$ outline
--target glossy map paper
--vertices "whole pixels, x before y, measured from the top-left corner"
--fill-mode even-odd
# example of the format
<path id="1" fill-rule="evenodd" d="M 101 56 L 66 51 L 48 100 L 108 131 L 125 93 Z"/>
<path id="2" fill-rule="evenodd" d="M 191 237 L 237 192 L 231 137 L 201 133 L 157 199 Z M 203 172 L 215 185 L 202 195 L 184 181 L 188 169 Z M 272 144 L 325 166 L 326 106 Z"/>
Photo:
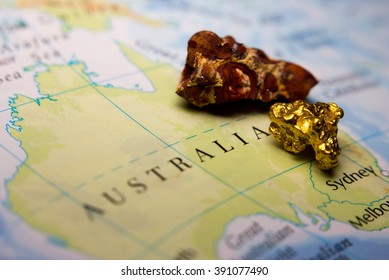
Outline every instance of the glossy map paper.
<path id="1" fill-rule="evenodd" d="M 389 33 L 388 2 L 383 1 L 188 1 L 4 1 L 0 8 L 0 259 L 389 259 L 389 254 L 389 82 Z M 187 42 L 192 34 L 205 28 L 223 36 L 230 35 L 246 45 L 262 49 L 273 58 L 298 63 L 313 73 L 320 83 L 309 94 L 309 102 L 334 102 L 344 109 L 344 116 L 339 125 L 338 141 L 342 150 L 337 167 L 328 173 L 317 169 L 312 150 L 296 155 L 285 151 L 269 134 L 268 105 L 258 102 L 244 102 L 200 109 L 191 106 L 175 94 L 185 60 Z"/>

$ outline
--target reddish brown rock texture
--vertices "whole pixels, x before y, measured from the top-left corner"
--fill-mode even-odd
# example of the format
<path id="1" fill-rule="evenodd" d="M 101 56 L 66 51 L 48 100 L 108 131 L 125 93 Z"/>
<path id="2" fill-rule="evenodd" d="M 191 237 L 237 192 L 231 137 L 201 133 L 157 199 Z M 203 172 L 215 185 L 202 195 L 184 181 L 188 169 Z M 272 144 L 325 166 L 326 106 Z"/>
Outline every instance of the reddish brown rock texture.
<path id="1" fill-rule="evenodd" d="M 194 34 L 188 42 L 188 52 L 185 66 L 176 93 L 198 107 L 244 99 L 257 99 L 266 102 L 282 97 L 290 101 L 305 99 L 311 88 L 317 84 L 315 77 L 309 72 L 300 66 L 292 63 L 269 58 L 262 50 L 254 48 L 248 48 L 242 44 L 236 42 L 233 37 L 229 36 L 222 38 L 210 31 L 201 31 Z"/>

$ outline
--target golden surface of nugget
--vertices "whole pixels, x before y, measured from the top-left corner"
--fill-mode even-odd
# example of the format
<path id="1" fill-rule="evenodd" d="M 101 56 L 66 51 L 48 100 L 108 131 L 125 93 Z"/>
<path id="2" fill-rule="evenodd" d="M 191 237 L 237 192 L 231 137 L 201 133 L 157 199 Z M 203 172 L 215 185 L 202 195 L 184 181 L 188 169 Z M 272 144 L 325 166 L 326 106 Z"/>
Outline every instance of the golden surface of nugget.
<path id="1" fill-rule="evenodd" d="M 331 102 L 327 104 L 319 102 L 315 104 L 310 104 L 303 100 L 299 100 L 291 103 L 276 103 L 271 106 L 269 116 L 271 123 L 269 129 L 273 136 L 281 143 L 286 150 L 296 153 L 300 152 L 306 148 L 306 145 L 312 145 L 315 152 L 318 163 L 318 167 L 323 170 L 327 170 L 336 166 L 338 161 L 338 157 L 341 151 L 338 144 L 337 135 L 338 130 L 337 126 L 339 119 L 343 117 L 343 110 L 337 105 Z"/>
<path id="2" fill-rule="evenodd" d="M 185 66 L 176 93 L 194 105 L 201 107 L 206 105 L 227 102 L 244 99 L 257 99 L 266 102 L 282 97 L 290 101 L 305 99 L 312 87 L 316 85 L 317 81 L 313 75 L 299 65 L 283 61 L 270 59 L 262 50 L 254 48 L 248 48 L 242 44 L 235 41 L 233 37 L 229 36 L 222 38 L 210 31 L 201 31 L 194 34 L 188 42 L 187 57 Z"/>

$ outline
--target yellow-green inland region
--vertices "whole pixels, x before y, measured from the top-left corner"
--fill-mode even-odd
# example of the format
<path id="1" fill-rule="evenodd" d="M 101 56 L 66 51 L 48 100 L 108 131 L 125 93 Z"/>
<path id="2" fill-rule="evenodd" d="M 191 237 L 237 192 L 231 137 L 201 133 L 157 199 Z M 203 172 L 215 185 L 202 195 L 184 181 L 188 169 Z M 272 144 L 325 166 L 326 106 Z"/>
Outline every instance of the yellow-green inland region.
<path id="1" fill-rule="evenodd" d="M 17 123 L 21 127 L 21 131 L 13 130 L 12 135 L 19 140 L 27 155 L 26 161 L 20 168 L 14 180 L 8 184 L 10 199 L 14 211 L 34 226 L 61 239 L 69 246 L 89 255 L 100 258 L 134 258 L 148 248 L 149 243 L 192 216 L 201 212 L 214 202 L 225 198 L 233 192 L 218 185 L 216 180 L 202 175 L 201 170 L 196 169 L 176 152 L 166 148 L 164 144 L 105 98 L 101 91 L 109 93 L 106 89 L 93 86 L 84 74 L 85 68 L 81 63 L 63 66 L 53 66 L 48 71 L 37 76 L 37 82 L 42 93 L 50 94 L 50 98 L 44 98 L 34 102 L 22 96 L 17 97 L 14 109 L 14 116 L 22 120 Z M 176 252 L 159 252 L 155 252 L 159 258 L 173 258 Z M 172 85 L 177 77 L 170 77 L 171 72 L 161 69 L 162 79 L 172 80 Z M 136 91 L 125 91 L 126 95 L 135 106 L 140 106 L 131 97 Z M 186 182 L 195 182 L 195 188 Z"/>
<path id="2" fill-rule="evenodd" d="M 140 69 L 155 88 L 152 92 L 96 86 L 85 73 L 86 65 L 79 63 L 52 67 L 36 76 L 40 92 L 49 97 L 33 100 L 20 95 L 13 102 L 13 115 L 20 129 L 11 131 L 13 137 L 19 140 L 27 158 L 8 185 L 10 201 L 14 211 L 35 228 L 62 239 L 65 245 L 94 258 L 129 259 L 216 258 L 216 243 L 223 235 L 226 225 L 236 217 L 262 213 L 304 226 L 296 212 L 296 207 L 308 215 L 321 217 L 327 221 L 340 220 L 362 230 L 378 230 L 389 225 L 389 214 L 384 205 L 388 191 L 387 178 L 382 175 L 374 157 L 344 133 L 339 134 L 340 145 L 345 146 L 339 167 L 329 174 L 317 169 L 309 153 L 298 155 L 285 152 L 272 138 L 267 130 L 269 125 L 266 108 L 251 107 L 246 110 L 196 109 L 188 105 L 174 94 L 180 72 L 167 64 L 151 61 L 123 45 L 119 46 L 130 62 Z"/>
<path id="3" fill-rule="evenodd" d="M 389 226 L 389 179 L 386 171 L 382 171 L 373 156 L 360 146 L 352 143 L 344 145 L 341 157 L 340 165 L 325 177 L 321 176 L 317 176 L 317 172 L 312 172 L 312 182 L 315 188 L 328 196 L 329 201 L 320 208 L 332 217 L 349 224 L 357 229 L 366 230 L 377 230 L 385 228 Z"/>
<path id="4" fill-rule="evenodd" d="M 54 15 L 63 21 L 67 29 L 78 28 L 85 28 L 93 31 L 106 30 L 109 26 L 109 20 L 114 16 L 121 16 L 129 18 L 144 24 L 157 27 L 163 25 L 162 23 L 142 16 L 132 11 L 127 7 L 125 5 L 113 3 L 106 3 L 106 1 L 96 0 L 85 0 L 81 1 L 75 0 L 37 0 L 33 1 L 19 0 L 14 4 L 20 8 L 37 9 L 45 11 Z"/>

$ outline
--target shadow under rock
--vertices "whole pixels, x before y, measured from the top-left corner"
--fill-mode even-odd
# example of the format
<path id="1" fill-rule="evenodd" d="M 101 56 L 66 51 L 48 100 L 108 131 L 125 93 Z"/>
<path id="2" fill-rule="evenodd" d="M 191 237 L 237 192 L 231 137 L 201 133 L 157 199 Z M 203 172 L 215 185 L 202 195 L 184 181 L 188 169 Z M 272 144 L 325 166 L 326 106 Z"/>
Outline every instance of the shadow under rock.
<path id="1" fill-rule="evenodd" d="M 230 117 L 232 118 L 243 115 L 248 115 L 253 113 L 257 113 L 267 115 L 270 107 L 274 103 L 266 103 L 256 100 L 242 100 L 233 102 L 217 104 L 210 105 L 203 107 L 197 107 L 183 100 L 177 104 L 184 110 L 190 111 L 194 113 L 202 112 L 208 114 L 216 116 Z"/>

